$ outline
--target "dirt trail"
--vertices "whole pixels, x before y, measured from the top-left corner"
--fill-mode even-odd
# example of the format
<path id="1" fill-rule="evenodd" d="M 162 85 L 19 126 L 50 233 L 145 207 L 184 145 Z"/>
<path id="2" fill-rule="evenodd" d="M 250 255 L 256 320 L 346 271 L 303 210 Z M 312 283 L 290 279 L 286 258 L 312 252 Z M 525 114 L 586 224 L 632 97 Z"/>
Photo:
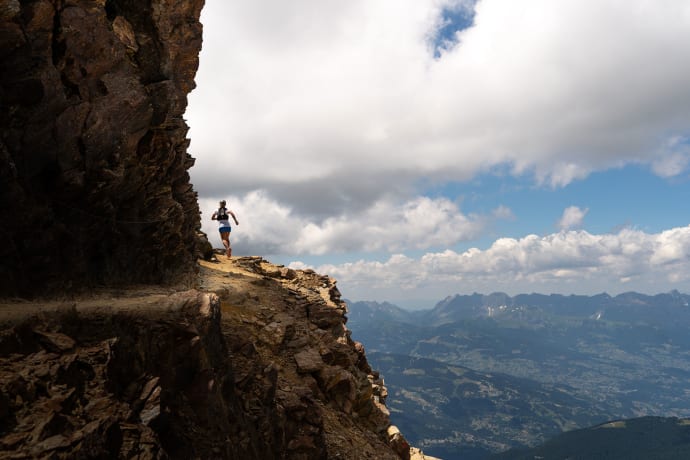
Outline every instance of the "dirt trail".
<path id="1" fill-rule="evenodd" d="M 95 288 L 87 293 L 77 293 L 56 298 L 28 300 L 17 298 L 0 298 L 0 326 L 7 326 L 35 315 L 74 309 L 85 312 L 149 312 L 153 314 L 160 312 L 164 313 L 174 302 L 165 301 L 170 297 L 193 288 L 203 291 L 218 292 L 222 295 L 231 284 L 236 289 L 245 289 L 248 295 L 254 296 L 258 290 L 249 281 L 263 277 L 248 271 L 232 261 L 224 258 L 215 262 L 199 261 L 200 270 L 196 286 L 181 286 L 137 285 L 120 288 Z"/>

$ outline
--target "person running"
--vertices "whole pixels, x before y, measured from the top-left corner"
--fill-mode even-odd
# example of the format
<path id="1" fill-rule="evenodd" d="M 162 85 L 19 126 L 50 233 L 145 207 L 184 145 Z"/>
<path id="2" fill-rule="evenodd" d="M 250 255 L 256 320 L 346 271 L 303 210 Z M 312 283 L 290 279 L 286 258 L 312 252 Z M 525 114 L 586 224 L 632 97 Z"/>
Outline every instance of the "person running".
<path id="1" fill-rule="evenodd" d="M 226 208 L 226 201 L 222 199 L 219 203 L 219 209 L 214 212 L 211 218 L 213 220 L 217 220 L 219 224 L 219 230 L 221 239 L 226 250 L 226 254 L 228 258 L 231 258 L 232 250 L 229 238 L 231 230 L 231 226 L 229 221 L 230 215 L 237 226 L 239 223 L 234 213 Z"/>

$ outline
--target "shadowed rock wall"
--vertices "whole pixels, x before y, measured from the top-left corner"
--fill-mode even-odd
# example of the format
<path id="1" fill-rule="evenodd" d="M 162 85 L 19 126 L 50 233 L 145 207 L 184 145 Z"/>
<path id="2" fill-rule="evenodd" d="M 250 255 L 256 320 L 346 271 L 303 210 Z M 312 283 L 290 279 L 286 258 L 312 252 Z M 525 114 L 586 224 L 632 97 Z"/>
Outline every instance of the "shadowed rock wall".
<path id="1" fill-rule="evenodd" d="M 70 302 L 22 301 L 0 302 L 0 458 L 48 458 L 53 459 L 108 458 L 134 459 L 323 460 L 330 459 L 435 460 L 410 447 L 398 429 L 391 425 L 383 379 L 368 363 L 363 345 L 353 341 L 345 324 L 347 308 L 333 279 L 307 270 L 300 272 L 271 264 L 256 256 L 220 263 L 202 263 L 200 274 L 204 285 L 218 294 L 191 290 L 168 295 L 161 287 L 123 290 L 117 299 L 107 292 Z"/>
<path id="2" fill-rule="evenodd" d="M 243 425 L 247 423 L 234 392 L 234 379 L 227 348 L 220 330 L 220 311 L 217 299 L 194 291 L 188 291 L 161 299 L 146 309 L 132 304 L 126 311 L 114 312 L 115 306 L 100 310 L 82 311 L 66 306 L 51 314 L 30 318 L 10 329 L 3 329 L 0 335 L 0 458 L 114 458 L 163 459 L 216 458 L 229 459 L 276 458 L 268 448 L 261 452 L 267 456 L 246 456 L 232 440 L 233 424 Z"/>
<path id="3" fill-rule="evenodd" d="M 187 173 L 194 161 L 188 153 L 187 125 L 182 118 L 198 64 L 202 27 L 198 20 L 204 0 L 1 0 L 0 5 L 0 243 L 0 294 L 27 295 L 97 283 L 160 282 L 176 281 L 194 266 L 199 220 L 198 200 Z"/>

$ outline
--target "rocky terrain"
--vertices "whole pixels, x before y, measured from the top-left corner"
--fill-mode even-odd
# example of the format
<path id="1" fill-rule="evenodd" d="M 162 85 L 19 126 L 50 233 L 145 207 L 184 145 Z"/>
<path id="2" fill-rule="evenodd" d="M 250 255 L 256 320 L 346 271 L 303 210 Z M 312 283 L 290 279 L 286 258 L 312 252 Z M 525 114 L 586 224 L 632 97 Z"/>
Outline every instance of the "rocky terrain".
<path id="1" fill-rule="evenodd" d="M 187 126 L 182 117 L 194 82 L 203 30 L 198 20 L 204 0 L 33 0 L 29 1 L 3 0 L 0 4 L 0 208 L 4 217 L 0 221 L 0 294 L 32 296 L 106 283 L 173 282 L 189 276 L 196 258 L 200 211 L 187 171 L 194 163 L 188 152 Z"/>
<path id="2" fill-rule="evenodd" d="M 124 289 L 103 289 L 86 296 L 60 301 L 3 301 L 0 309 L 0 458 L 101 458 L 344 459 L 424 459 L 423 453 L 410 447 L 402 435 L 390 422 L 386 404 L 387 391 L 378 373 L 370 368 L 362 345 L 352 340 L 346 325 L 346 309 L 333 279 L 308 271 L 296 271 L 271 264 L 256 256 L 211 262 L 202 261 L 196 289 L 174 291 L 168 288 L 143 286 Z"/>

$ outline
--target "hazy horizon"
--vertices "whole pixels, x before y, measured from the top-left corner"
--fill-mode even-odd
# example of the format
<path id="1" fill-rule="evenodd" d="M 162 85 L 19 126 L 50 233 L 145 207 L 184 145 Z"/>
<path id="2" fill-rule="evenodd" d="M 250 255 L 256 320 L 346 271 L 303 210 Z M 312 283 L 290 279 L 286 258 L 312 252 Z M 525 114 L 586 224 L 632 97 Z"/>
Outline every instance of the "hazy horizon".
<path id="1" fill-rule="evenodd" d="M 513 298 L 519 295 L 544 295 L 546 296 L 557 295 L 565 297 L 576 296 L 582 296 L 593 297 L 599 295 L 608 295 L 613 298 L 620 295 L 633 293 L 652 297 L 658 295 L 676 292 L 682 295 L 690 295 L 688 293 L 675 290 L 649 293 L 630 290 L 616 293 L 602 292 L 591 294 L 564 293 L 526 292 L 509 293 L 501 291 L 483 292 L 471 292 L 463 293 L 459 292 L 446 295 L 438 298 L 418 299 L 406 299 L 402 298 L 396 301 L 388 299 L 379 300 L 371 299 L 354 299 L 350 298 L 345 295 L 342 297 L 348 302 L 356 303 L 359 302 L 375 302 L 379 304 L 388 303 L 409 311 L 425 310 L 434 308 L 439 303 L 448 298 L 459 296 L 470 296 L 476 294 L 486 296 L 496 294 L 505 294 Z"/>

